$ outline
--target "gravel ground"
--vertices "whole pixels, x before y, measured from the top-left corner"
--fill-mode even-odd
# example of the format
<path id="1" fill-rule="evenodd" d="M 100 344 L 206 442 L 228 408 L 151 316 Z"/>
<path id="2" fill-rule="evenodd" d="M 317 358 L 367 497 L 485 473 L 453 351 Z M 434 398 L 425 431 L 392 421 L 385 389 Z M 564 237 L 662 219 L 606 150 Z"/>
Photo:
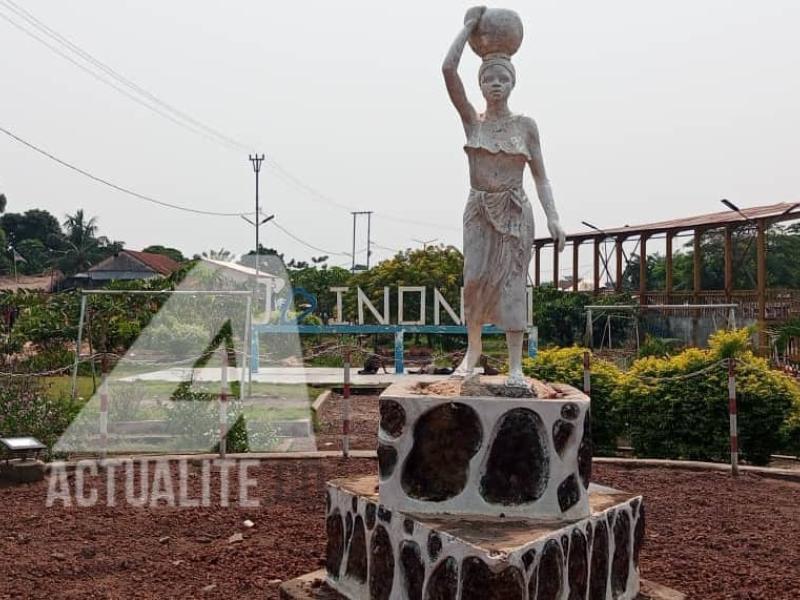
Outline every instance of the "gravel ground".
<path id="1" fill-rule="evenodd" d="M 350 448 L 354 450 L 375 450 L 377 446 L 377 434 L 379 418 L 379 403 L 377 395 L 369 395 L 355 394 L 350 397 Z M 340 450 L 342 439 L 342 396 L 334 392 L 323 405 L 317 416 L 319 427 L 317 433 L 317 450 Z"/>
<path id="2" fill-rule="evenodd" d="M 88 478 L 88 484 L 101 488 L 98 506 L 64 508 L 60 500 L 47 509 L 48 482 L 0 489 L 0 598 L 240 598 L 277 599 L 277 582 L 322 567 L 324 550 L 324 481 L 337 476 L 374 473 L 377 468 L 373 460 L 355 459 L 346 462 L 339 460 L 265 461 L 248 473 L 256 482 L 249 496 L 260 500 L 258 509 L 238 506 L 238 476 L 231 475 L 231 507 L 220 506 L 219 477 L 212 477 L 213 502 L 210 507 L 184 508 L 158 507 L 135 508 L 125 501 L 126 473 L 120 470 L 114 477 L 117 507 L 106 506 L 106 478 Z M 690 598 L 772 600 L 797 598 L 800 587 L 800 485 L 747 475 L 734 482 L 727 474 L 596 465 L 596 480 L 622 489 L 643 492 L 648 509 L 648 536 L 641 563 L 644 577 L 686 592 Z M 201 467 L 190 465 L 189 498 L 198 497 L 201 486 Z M 176 496 L 178 466 L 172 466 Z M 242 525 L 247 518 L 256 525 L 251 529 Z"/>

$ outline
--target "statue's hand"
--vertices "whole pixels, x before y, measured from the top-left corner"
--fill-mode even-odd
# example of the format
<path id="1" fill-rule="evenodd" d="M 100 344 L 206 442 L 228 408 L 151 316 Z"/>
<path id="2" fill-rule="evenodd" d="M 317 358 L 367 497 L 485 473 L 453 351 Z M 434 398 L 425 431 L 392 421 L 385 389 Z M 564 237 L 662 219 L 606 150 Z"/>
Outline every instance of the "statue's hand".
<path id="1" fill-rule="evenodd" d="M 469 9 L 466 13 L 464 20 L 465 27 L 471 30 L 475 28 L 480 19 L 486 10 L 486 6 L 476 6 Z"/>
<path id="2" fill-rule="evenodd" d="M 558 252 L 562 252 L 564 250 L 566 241 L 566 235 L 558 220 L 550 220 L 547 224 L 551 236 L 553 240 L 557 244 Z"/>

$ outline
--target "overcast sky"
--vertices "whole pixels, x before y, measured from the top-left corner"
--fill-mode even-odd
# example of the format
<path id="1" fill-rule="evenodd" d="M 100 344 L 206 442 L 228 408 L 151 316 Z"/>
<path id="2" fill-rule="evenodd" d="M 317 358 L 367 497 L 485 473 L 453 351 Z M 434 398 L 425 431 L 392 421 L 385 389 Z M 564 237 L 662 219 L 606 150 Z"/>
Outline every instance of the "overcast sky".
<path id="1" fill-rule="evenodd" d="M 269 157 L 324 198 L 293 184 L 267 163 L 262 172 L 263 209 L 294 235 L 326 251 L 348 254 L 352 241 L 350 210 L 375 210 L 371 234 L 382 248 L 404 248 L 432 238 L 461 246 L 461 214 L 469 190 L 462 128 L 445 92 L 439 65 L 471 3 L 456 1 L 225 2 L 114 0 L 15 0 L 46 24 L 169 104 Z M 535 118 L 542 134 L 544 157 L 566 231 L 583 231 L 582 219 L 607 228 L 720 210 L 719 199 L 726 196 L 741 206 L 800 200 L 800 44 L 797 40 L 800 5 L 796 0 L 676 0 L 656 3 L 637 0 L 503 2 L 521 13 L 527 33 L 515 61 L 519 80 L 511 101 L 512 110 Z M 233 212 L 253 209 L 254 180 L 246 149 L 233 149 L 173 124 L 101 83 L 0 19 L 0 125 L 58 156 L 111 181 L 166 201 L 205 210 Z M 69 171 L 0 134 L 0 190 L 8 196 L 10 212 L 42 207 L 60 217 L 79 208 L 98 217 L 102 232 L 136 250 L 151 244 L 174 245 L 189 254 L 221 246 L 238 253 L 252 247 L 252 228 L 240 219 L 192 215 L 160 208 L 123 195 Z M 319 255 L 269 224 L 261 229 L 266 244 L 301 259 Z M 476 83 L 478 60 L 468 48 L 460 71 L 475 105 L 483 105 Z M 543 214 L 527 179 L 540 236 L 546 231 Z M 366 231 L 361 231 L 357 250 L 366 247 Z M 336 256 L 331 262 L 349 264 L 348 256 Z M 0 0 L 0 16 L 13 14 Z M 588 248 L 581 269 L 589 271 Z M 375 249 L 378 260 L 392 252 Z"/>

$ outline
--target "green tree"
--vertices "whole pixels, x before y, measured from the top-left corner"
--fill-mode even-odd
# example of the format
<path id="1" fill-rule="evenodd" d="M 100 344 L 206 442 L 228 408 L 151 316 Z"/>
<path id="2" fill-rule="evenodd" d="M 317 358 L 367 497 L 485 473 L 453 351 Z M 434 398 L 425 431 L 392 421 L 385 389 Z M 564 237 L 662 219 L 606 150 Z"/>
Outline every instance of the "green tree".
<path id="1" fill-rule="evenodd" d="M 30 209 L 23 214 L 13 213 L 5 213 L 0 219 L 0 226 L 7 234 L 9 243 L 14 245 L 26 239 L 38 239 L 49 248 L 58 248 L 63 237 L 62 231 L 57 219 L 46 210 Z"/>
<path id="2" fill-rule="evenodd" d="M 383 286 L 394 288 L 398 286 L 425 286 L 427 291 L 426 306 L 426 322 L 433 323 L 433 289 L 437 288 L 457 313 L 460 305 L 460 290 L 463 280 L 463 256 L 459 250 L 452 246 L 438 245 L 420 249 L 409 249 L 397 253 L 393 258 L 382 261 L 370 270 L 360 272 L 354 276 L 351 283 L 352 287 L 361 287 L 379 307 L 383 303 Z M 407 294 L 404 299 L 404 315 L 406 319 L 416 319 L 420 309 L 420 299 L 418 294 Z M 396 289 L 390 295 L 390 314 L 396 314 L 398 301 Z M 349 305 L 354 312 L 355 288 L 350 292 Z"/>
<path id="3" fill-rule="evenodd" d="M 176 248 L 159 245 L 152 245 L 143 249 L 144 252 L 163 255 L 168 257 L 179 263 L 183 263 L 186 259 L 182 252 Z"/>
<path id="4" fill-rule="evenodd" d="M 59 261 L 59 266 L 65 274 L 73 274 L 85 270 L 109 256 L 123 249 L 123 242 L 113 242 L 104 236 L 97 237 L 98 227 L 96 217 L 87 218 L 83 210 L 79 208 L 74 215 L 67 215 L 64 222 L 65 233 L 64 244 L 65 248 Z"/>
<path id="5" fill-rule="evenodd" d="M 44 272 L 48 265 L 50 260 L 50 254 L 47 247 L 39 239 L 25 239 L 18 243 L 14 249 L 19 255 L 23 257 L 25 262 L 21 262 L 18 267 L 22 273 L 29 274 L 38 274 Z"/>

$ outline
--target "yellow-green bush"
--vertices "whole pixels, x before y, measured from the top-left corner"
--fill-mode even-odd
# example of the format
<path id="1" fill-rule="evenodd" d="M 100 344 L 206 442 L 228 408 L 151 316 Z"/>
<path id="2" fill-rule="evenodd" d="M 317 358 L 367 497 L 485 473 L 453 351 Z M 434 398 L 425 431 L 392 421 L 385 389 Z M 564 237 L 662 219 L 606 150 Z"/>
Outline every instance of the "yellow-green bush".
<path id="1" fill-rule="evenodd" d="M 735 357 L 737 361 L 737 389 L 740 450 L 744 459 L 764 465 L 785 440 L 786 423 L 795 406 L 800 406 L 800 387 L 787 376 L 770 368 L 766 360 L 756 357 L 749 348 L 750 331 L 746 330 L 720 331 L 711 337 L 709 350 L 689 349 L 676 356 L 662 358 L 650 357 L 637 360 L 621 380 L 621 384 L 614 397 L 614 403 L 623 414 L 636 456 L 701 460 L 725 460 L 729 455 L 729 427 L 727 370 L 724 365 L 713 366 L 723 359 Z M 706 373 L 692 377 L 685 376 L 708 369 Z"/>
<path id="2" fill-rule="evenodd" d="M 622 432 L 622 424 L 613 398 L 616 390 L 620 388 L 623 375 L 615 364 L 592 357 L 591 363 L 592 385 L 591 401 L 592 421 L 592 436 L 596 454 L 606 454 L 615 452 L 618 437 Z M 526 375 L 547 381 L 566 383 L 581 389 L 583 385 L 583 356 L 585 349 L 577 347 L 543 350 L 533 359 L 525 359 L 523 367 Z"/>

